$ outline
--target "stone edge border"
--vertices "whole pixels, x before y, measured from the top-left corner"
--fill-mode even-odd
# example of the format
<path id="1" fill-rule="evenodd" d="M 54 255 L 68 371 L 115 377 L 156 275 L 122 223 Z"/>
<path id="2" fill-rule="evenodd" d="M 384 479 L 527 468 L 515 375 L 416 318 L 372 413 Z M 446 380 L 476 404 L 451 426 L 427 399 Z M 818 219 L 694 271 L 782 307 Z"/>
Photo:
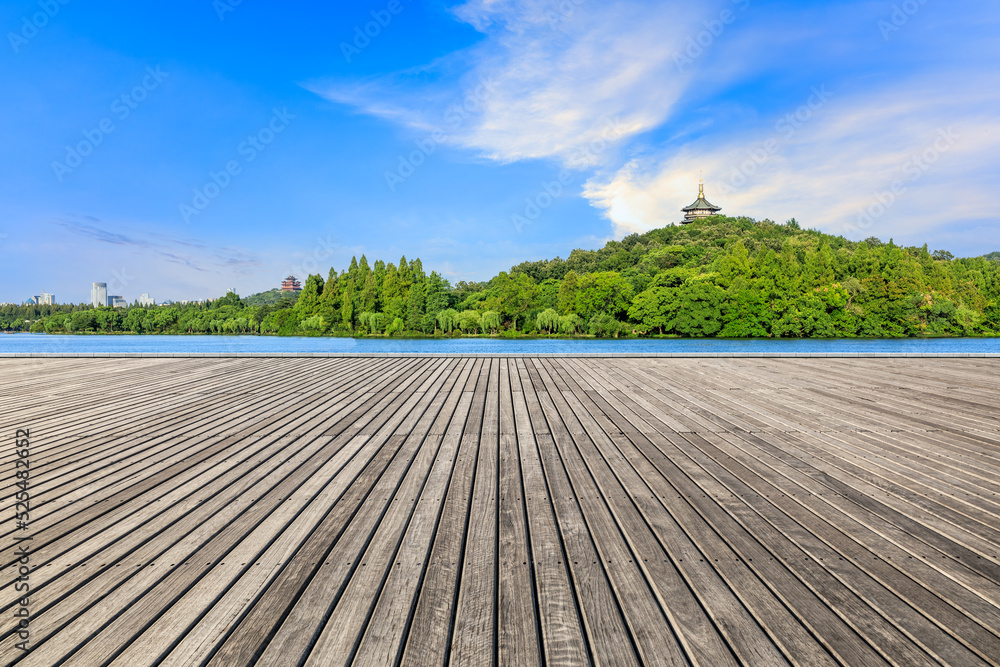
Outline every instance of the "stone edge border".
<path id="1" fill-rule="evenodd" d="M 266 353 L 223 353 L 0 353 L 0 359 L 7 358 L 376 358 L 467 358 L 471 357 L 496 358 L 663 358 L 1000 358 L 1000 353 L 796 353 L 726 352 L 712 353 L 708 352 L 660 353 L 388 353 L 304 353 L 288 352 Z"/>

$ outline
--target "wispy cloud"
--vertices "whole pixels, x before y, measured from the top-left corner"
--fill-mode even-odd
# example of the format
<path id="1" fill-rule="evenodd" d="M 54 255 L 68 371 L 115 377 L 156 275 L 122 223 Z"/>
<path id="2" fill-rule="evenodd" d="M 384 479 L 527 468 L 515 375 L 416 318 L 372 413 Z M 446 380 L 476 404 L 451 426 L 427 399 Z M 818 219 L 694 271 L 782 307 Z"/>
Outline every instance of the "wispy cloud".
<path id="1" fill-rule="evenodd" d="M 472 0 L 454 9 L 455 16 L 487 35 L 482 43 L 423 68 L 366 81 L 345 83 L 317 82 L 308 87 L 327 98 L 422 131 L 441 130 L 452 145 L 474 150 L 498 162 L 550 157 L 578 167 L 579 157 L 591 142 L 599 139 L 612 118 L 624 139 L 650 130 L 665 122 L 689 82 L 690 74 L 679 71 L 674 60 L 705 14 L 705 5 L 686 2 L 647 3 L 586 0 L 539 2 L 523 0 Z"/>
<path id="2" fill-rule="evenodd" d="M 677 203 L 693 199 L 693 170 L 703 172 L 712 200 L 728 212 L 783 219 L 791 217 L 833 233 L 862 237 L 874 234 L 897 237 L 925 231 L 941 223 L 943 215 L 951 219 L 976 219 L 999 207 L 1000 195 L 984 181 L 995 164 L 1000 136 L 995 130 L 1000 100 L 998 81 L 984 87 L 981 75 L 964 80 L 952 76 L 954 95 L 933 95 L 942 82 L 908 81 L 884 89 L 877 95 L 836 96 L 798 127 L 782 123 L 783 115 L 777 115 L 760 132 L 687 141 L 655 155 L 629 161 L 610 177 L 590 179 L 584 195 L 613 222 L 617 235 L 644 231 L 680 219 Z"/>
<path id="3" fill-rule="evenodd" d="M 453 9 L 454 16 L 484 34 L 481 43 L 419 69 L 352 84 L 317 84 L 311 88 L 328 98 L 415 130 L 442 132 L 446 142 L 500 163 L 543 158 L 591 171 L 582 194 L 610 220 L 617 236 L 678 221 L 699 176 L 705 177 L 712 199 L 732 213 L 779 219 L 795 217 L 809 225 L 851 236 L 902 236 L 930 231 L 956 220 L 983 220 L 997 210 L 1000 199 L 996 186 L 1000 78 L 995 71 L 997 45 L 984 27 L 997 22 L 996 4 L 975 0 L 961 10 L 980 19 L 975 28 L 963 29 L 947 7 L 927 5 L 887 42 L 879 31 L 879 21 L 892 15 L 893 3 L 854 2 L 774 6 L 743 0 L 709 2 L 469 0 Z M 448 111 L 485 84 L 490 91 L 456 123 L 449 123 Z M 618 128 L 610 150 L 586 152 L 611 118 Z M 831 94 L 816 105 L 814 85 Z M 949 38 L 958 29 L 966 36 L 960 44 Z M 796 94 L 795 87 L 807 76 L 816 76 Z M 802 96 L 785 110 L 780 102 Z M 799 114 L 798 120 L 780 122 L 788 114 Z M 940 131 L 953 138 L 943 147 Z M 763 160 L 751 157 L 767 146 Z"/>
<path id="4" fill-rule="evenodd" d="M 103 244 L 127 247 L 132 249 L 144 251 L 152 257 L 202 272 L 209 272 L 225 269 L 227 273 L 247 274 L 255 271 L 263 264 L 258 256 L 243 249 L 234 247 L 211 247 L 200 241 L 188 239 L 176 239 L 162 234 L 152 233 L 140 236 L 134 232 L 124 233 L 107 229 L 96 225 L 68 220 L 53 220 L 52 224 L 74 235 Z M 86 217 L 87 223 L 101 223 L 96 218 Z"/>

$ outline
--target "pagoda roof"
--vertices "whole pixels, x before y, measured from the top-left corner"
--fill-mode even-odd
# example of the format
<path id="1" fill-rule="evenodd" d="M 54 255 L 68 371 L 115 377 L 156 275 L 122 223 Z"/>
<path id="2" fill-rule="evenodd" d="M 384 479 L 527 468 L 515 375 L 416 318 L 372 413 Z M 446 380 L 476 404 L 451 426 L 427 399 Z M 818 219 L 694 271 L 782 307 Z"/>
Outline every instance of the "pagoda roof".
<path id="1" fill-rule="evenodd" d="M 699 210 L 709 210 L 718 211 L 722 210 L 721 207 L 710 204 L 702 195 L 692 204 L 682 209 L 685 212 Z"/>
<path id="2" fill-rule="evenodd" d="M 697 211 L 722 211 L 721 207 L 716 206 L 708 202 L 705 198 L 703 181 L 700 181 L 698 199 L 691 205 L 680 210 L 686 213 Z"/>

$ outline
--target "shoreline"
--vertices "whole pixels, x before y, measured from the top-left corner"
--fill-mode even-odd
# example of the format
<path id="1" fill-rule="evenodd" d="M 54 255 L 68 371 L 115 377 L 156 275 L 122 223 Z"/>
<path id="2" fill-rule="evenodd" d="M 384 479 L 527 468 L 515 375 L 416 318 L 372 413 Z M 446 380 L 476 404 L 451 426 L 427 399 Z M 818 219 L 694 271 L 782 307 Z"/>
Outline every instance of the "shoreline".
<path id="1" fill-rule="evenodd" d="M 187 337 L 317 339 L 342 339 L 384 341 L 423 340 L 499 340 L 522 341 L 526 340 L 635 341 L 661 340 L 668 341 L 843 341 L 897 341 L 920 340 L 985 340 L 1000 339 L 1000 334 L 961 336 L 937 335 L 886 337 L 815 337 L 722 337 L 718 336 L 690 337 L 671 335 L 629 335 L 610 337 L 600 337 L 592 335 L 518 335 L 514 336 L 496 335 L 445 335 L 399 336 L 369 335 L 360 336 L 327 334 L 311 335 L 262 334 L 258 333 L 162 333 L 91 332 L 78 333 L 66 332 L 52 333 L 40 332 L 3 331 L 4 335 L 98 337 Z"/>
<path id="2" fill-rule="evenodd" d="M 1000 352 L 944 352 L 932 353 L 858 352 L 854 353 L 836 352 L 685 352 L 663 353 L 623 352 L 619 353 L 593 352 L 570 353 L 564 352 L 537 352 L 533 353 L 517 352 L 502 353 L 450 352 L 205 352 L 180 352 L 158 353 L 136 352 L 78 353 L 0 353 L 0 359 L 19 358 L 424 358 L 658 358 L 662 359 L 679 358 L 922 358 L 1000 358 Z"/>

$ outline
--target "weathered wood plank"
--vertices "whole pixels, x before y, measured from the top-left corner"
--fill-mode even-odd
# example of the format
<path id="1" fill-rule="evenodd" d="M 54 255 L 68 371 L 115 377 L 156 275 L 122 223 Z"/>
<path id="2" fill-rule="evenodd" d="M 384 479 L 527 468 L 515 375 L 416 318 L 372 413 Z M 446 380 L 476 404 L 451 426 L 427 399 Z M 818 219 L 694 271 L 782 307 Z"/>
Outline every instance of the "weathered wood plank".
<path id="1" fill-rule="evenodd" d="M 439 665 L 834 664 L 1000 664 L 1000 412 L 1000 363 L 981 359 L 470 359 L 415 357 L 334 359 L 0 359 L 0 429 L 33 428 L 32 651 L 20 652 L 12 620 L 13 524 L 0 523 L 0 562 L 7 574 L 0 595 L 0 664 L 192 664 Z M 0 479 L 0 492 L 13 493 L 13 477 Z M 3 449 L 0 467 L 12 466 L 14 453 Z"/>

